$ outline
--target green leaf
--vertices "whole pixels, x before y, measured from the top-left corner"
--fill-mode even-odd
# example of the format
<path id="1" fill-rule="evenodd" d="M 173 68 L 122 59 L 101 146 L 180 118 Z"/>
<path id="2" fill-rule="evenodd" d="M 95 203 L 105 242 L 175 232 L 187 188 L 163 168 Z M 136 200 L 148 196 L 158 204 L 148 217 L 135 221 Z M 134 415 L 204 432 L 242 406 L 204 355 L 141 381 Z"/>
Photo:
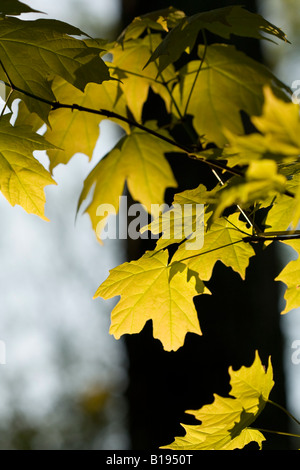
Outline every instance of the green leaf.
<path id="1" fill-rule="evenodd" d="M 1 117 L 0 124 L 0 190 L 12 206 L 17 204 L 23 207 L 26 212 L 37 215 L 43 219 L 48 220 L 44 214 L 45 197 L 44 190 L 45 185 L 56 184 L 47 170 L 33 157 L 32 152 L 35 150 L 43 150 L 54 147 L 41 136 L 32 132 L 29 127 L 13 127 L 9 121 L 10 115 L 8 114 Z"/>
<path id="2" fill-rule="evenodd" d="M 150 87 L 164 99 L 167 109 L 170 109 L 171 101 L 171 97 L 164 83 L 167 83 L 177 78 L 173 66 L 170 65 L 164 72 L 163 77 L 157 77 L 157 69 L 156 64 L 152 63 L 144 69 L 144 66 L 148 59 L 152 50 L 161 40 L 160 34 L 152 34 L 144 37 L 128 41 L 123 45 L 118 45 L 110 51 L 114 57 L 110 68 L 111 76 L 120 79 L 120 89 L 124 95 L 130 110 L 137 121 L 141 121 L 143 106 L 147 99 Z"/>
<path id="3" fill-rule="evenodd" d="M 206 405 L 198 410 L 189 410 L 185 412 L 193 415 L 202 424 L 196 425 L 182 425 L 187 433 L 182 437 L 176 437 L 174 443 L 161 447 L 176 450 L 230 450 L 243 448 L 247 444 L 254 441 L 258 443 L 260 449 L 265 438 L 259 431 L 249 427 L 265 407 L 274 384 L 271 361 L 270 358 L 267 371 L 262 364 L 256 351 L 254 363 L 249 367 L 241 367 L 238 371 L 234 371 L 231 366 L 229 370 L 231 389 L 229 397 L 224 397 L 214 394 L 214 400 L 212 404 Z"/>
<path id="4" fill-rule="evenodd" d="M 182 18 L 178 25 L 168 33 L 164 40 L 158 46 L 150 57 L 149 62 L 159 59 L 159 71 L 163 71 L 169 64 L 177 61 L 184 51 L 193 49 L 199 34 L 201 30 L 207 30 L 226 39 L 232 34 L 260 39 L 269 39 L 267 35 L 286 41 L 286 35 L 278 28 L 264 19 L 263 17 L 246 10 L 240 6 L 231 6 L 196 14 L 190 17 Z"/>
<path id="5" fill-rule="evenodd" d="M 239 220 L 239 214 L 235 213 L 226 219 L 224 218 L 216 220 L 204 234 L 204 244 L 202 248 L 191 253 L 185 249 L 184 245 L 179 246 L 172 259 L 172 263 L 182 263 L 188 267 L 193 272 L 197 272 L 201 280 L 208 281 L 211 277 L 214 266 L 217 261 L 221 261 L 225 265 L 232 268 L 235 271 L 244 279 L 246 269 L 249 263 L 249 258 L 255 254 L 254 250 L 250 244 L 243 241 L 243 238 L 248 235 L 246 231 L 246 224 Z"/>
<path id="6" fill-rule="evenodd" d="M 100 296 L 106 299 L 120 295 L 121 299 L 112 312 L 110 332 L 117 339 L 126 334 L 133 334 L 141 331 L 148 320 L 152 320 L 153 326 L 153 337 L 160 340 L 167 351 L 176 350 L 183 345 L 186 334 L 190 332 L 201 335 L 197 314 L 193 301 L 193 297 L 200 293 L 204 292 L 204 285 L 197 284 L 197 290 L 193 276 L 188 280 L 188 270 L 172 272 L 168 263 L 168 252 L 147 252 L 144 256 L 138 260 L 123 264 L 111 270 L 109 276 L 95 293 L 95 298 Z"/>
<path id="7" fill-rule="evenodd" d="M 85 180 L 83 190 L 80 197 L 78 209 L 87 197 L 94 185 L 95 185 L 92 201 L 86 210 L 89 214 L 98 238 L 101 239 L 101 233 L 107 222 L 107 218 L 111 210 L 116 214 L 119 209 L 119 198 L 123 193 L 125 181 L 134 200 L 140 202 L 150 214 L 152 204 L 163 204 L 166 187 L 176 187 L 177 185 L 170 166 L 163 153 L 174 151 L 173 146 L 143 131 L 137 130 L 121 139 L 114 149 L 105 156 L 95 167 Z M 106 214 L 97 215 L 97 208 L 103 204 L 107 205 L 108 209 Z"/>
<path id="8" fill-rule="evenodd" d="M 122 46 L 125 40 L 136 39 L 142 35 L 149 28 L 155 31 L 167 31 L 172 28 L 176 26 L 181 19 L 185 16 L 184 12 L 178 10 L 171 6 L 170 7 L 152 12 L 135 18 L 126 28 L 122 33 L 118 39 Z"/>
<path id="9" fill-rule="evenodd" d="M 110 76 L 107 67 L 100 57 L 100 53 L 104 49 L 94 40 L 85 41 L 71 36 L 83 34 L 79 29 L 58 21 L 42 19 L 34 21 L 23 21 L 16 18 L 5 18 L 0 20 L 0 57 L 6 73 L 1 69 L 0 78 L 7 82 L 9 77 L 15 88 L 26 91 L 27 95 L 19 95 L 25 102 L 31 112 L 35 112 L 46 122 L 51 105 L 47 101 L 53 102 L 56 98 L 51 89 L 51 85 L 49 81 L 54 75 L 58 75 L 82 91 L 89 82 L 101 83 L 105 80 L 109 80 Z M 29 95 L 34 95 L 46 101 L 42 102 L 34 99 Z"/>
<path id="10" fill-rule="evenodd" d="M 300 251 L 300 240 L 286 240 L 283 244 L 290 246 L 295 251 L 294 256 L 298 257 L 294 260 L 290 261 L 277 277 L 275 280 L 283 282 L 287 286 L 284 297 L 286 301 L 285 309 L 280 313 L 284 314 L 300 306 L 300 259 L 299 255 Z"/>
<path id="11" fill-rule="evenodd" d="M 2 16 L 9 15 L 14 16 L 19 15 L 23 13 L 42 13 L 38 11 L 33 9 L 29 6 L 17 0 L 1 0 L 0 5 L 0 15 Z"/>
<path id="12" fill-rule="evenodd" d="M 245 133 L 240 112 L 243 111 L 250 115 L 257 115 L 261 113 L 264 101 L 263 86 L 273 83 L 276 88 L 280 89 L 283 84 L 276 79 L 268 69 L 231 46 L 216 44 L 207 47 L 206 53 L 200 74 L 196 76 L 202 61 L 191 61 L 181 71 L 182 83 L 174 88 L 174 98 L 183 114 L 195 81 L 195 84 L 187 112 L 193 116 L 193 123 L 196 130 L 201 137 L 204 133 L 204 143 L 214 142 L 218 147 L 222 147 L 228 142 L 224 130 L 228 130 L 237 135 Z M 198 51 L 201 58 L 204 54 L 204 47 L 200 46 Z"/>

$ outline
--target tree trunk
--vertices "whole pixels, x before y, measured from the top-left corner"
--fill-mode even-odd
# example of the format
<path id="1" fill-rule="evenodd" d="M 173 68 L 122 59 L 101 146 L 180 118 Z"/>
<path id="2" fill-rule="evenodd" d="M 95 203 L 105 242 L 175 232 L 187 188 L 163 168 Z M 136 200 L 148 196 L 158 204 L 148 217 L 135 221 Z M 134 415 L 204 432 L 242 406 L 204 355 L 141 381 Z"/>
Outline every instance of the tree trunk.
<path id="1" fill-rule="evenodd" d="M 253 362 L 256 349 L 265 364 L 271 354 L 274 371 L 275 386 L 271 396 L 272 401 L 285 405 L 284 378 L 282 352 L 282 337 L 279 321 L 280 315 L 278 306 L 279 294 L 277 285 L 273 280 L 281 269 L 274 244 L 264 250 L 258 245 L 256 259 L 251 260 L 245 282 L 230 269 L 220 263 L 216 264 L 209 287 L 213 295 L 202 295 L 195 300 L 203 336 L 188 334 L 184 346 L 176 352 L 164 352 L 160 342 L 152 338 L 152 326 L 149 321 L 141 334 L 126 337 L 129 362 L 129 383 L 127 393 L 129 408 L 129 424 L 132 449 L 154 449 L 172 442 L 175 436 L 185 434 L 179 423 L 193 423 L 193 419 L 183 412 L 189 409 L 199 409 L 205 404 L 212 402 L 214 393 L 225 396 L 229 391 L 228 367 L 232 365 L 236 369 L 243 365 L 248 366 Z M 202 183 L 208 187 L 216 185 L 210 169 L 201 163 L 177 156 L 169 160 L 179 184 L 176 192 L 195 187 Z M 252 11 L 256 11 L 255 1 L 225 1 L 204 0 L 200 2 L 191 0 L 178 0 L 173 2 L 173 6 L 183 10 L 189 15 L 199 12 L 233 4 L 241 4 Z M 123 0 L 123 27 L 129 24 L 136 16 L 169 6 L 169 1 L 157 0 L 148 3 L 141 0 Z M 255 425 L 269 429 L 288 431 L 285 415 L 268 405 Z M 261 60 L 261 50 L 257 41 L 239 38 L 235 45 L 252 57 Z M 146 241 L 128 241 L 128 260 L 136 259 L 152 246 Z M 287 448 L 287 440 L 269 434 L 267 440 L 266 449 L 274 449 Z M 144 118 L 151 119 L 156 117 L 159 104 L 153 94 L 152 101 L 145 107 Z M 173 191 L 166 191 L 166 203 L 172 203 Z"/>

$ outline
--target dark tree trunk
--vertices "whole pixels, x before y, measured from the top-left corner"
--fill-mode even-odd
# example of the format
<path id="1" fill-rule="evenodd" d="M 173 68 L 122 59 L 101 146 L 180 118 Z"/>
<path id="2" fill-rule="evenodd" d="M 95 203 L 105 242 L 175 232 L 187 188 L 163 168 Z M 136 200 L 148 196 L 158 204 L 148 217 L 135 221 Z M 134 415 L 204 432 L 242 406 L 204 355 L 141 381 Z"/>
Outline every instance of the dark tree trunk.
<path id="1" fill-rule="evenodd" d="M 202 338 L 188 333 L 184 346 L 176 352 L 164 352 L 160 342 L 152 338 L 152 326 L 150 321 L 139 335 L 126 336 L 126 342 L 129 360 L 129 384 L 127 392 L 129 407 L 129 424 L 132 449 L 154 449 L 172 442 L 175 436 L 184 434 L 180 423 L 192 422 L 184 410 L 197 409 L 212 401 L 214 393 L 225 396 L 229 390 L 228 366 L 232 366 L 236 369 L 244 365 L 249 366 L 253 361 L 256 348 L 265 364 L 271 354 L 276 386 L 270 398 L 283 405 L 285 404 L 284 379 L 282 352 L 282 338 L 279 321 L 280 315 L 278 305 L 279 294 L 277 285 L 273 280 L 281 269 L 274 245 L 265 250 L 258 246 L 256 259 L 251 261 L 245 282 L 230 269 L 217 262 L 209 286 L 213 296 L 201 295 L 195 301 L 203 334 Z M 179 184 L 177 191 L 195 187 L 202 183 L 209 187 L 216 184 L 210 169 L 200 163 L 183 158 L 169 160 Z M 241 4 L 252 11 L 256 11 L 255 1 L 250 1 L 176 0 L 173 5 L 189 14 L 233 4 Z M 169 6 L 171 2 L 164 0 L 155 0 L 149 3 L 141 0 L 123 0 L 123 26 L 129 24 L 133 18 L 142 14 Z M 277 412 L 276 408 L 270 409 L 266 408 L 259 419 L 260 427 L 288 431 L 285 415 Z M 239 39 L 235 45 L 257 60 L 261 60 L 261 53 L 258 41 Z M 137 259 L 149 246 L 146 241 L 134 242 L 128 240 L 128 259 Z M 287 448 L 287 441 L 269 435 L 265 448 L 273 449 Z M 146 119 L 156 117 L 159 104 L 153 95 L 153 101 L 147 104 L 144 115 Z M 172 201 L 172 192 L 168 191 L 166 197 L 168 204 Z"/>

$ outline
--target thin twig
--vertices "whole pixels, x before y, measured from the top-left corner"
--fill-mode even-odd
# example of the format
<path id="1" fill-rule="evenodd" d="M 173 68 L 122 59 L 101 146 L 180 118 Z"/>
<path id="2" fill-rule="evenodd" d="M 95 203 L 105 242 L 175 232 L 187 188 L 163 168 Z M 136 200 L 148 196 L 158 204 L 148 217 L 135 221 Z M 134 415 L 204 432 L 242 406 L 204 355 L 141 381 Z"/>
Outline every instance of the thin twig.
<path id="1" fill-rule="evenodd" d="M 299 425 L 300 425 L 300 421 L 287 410 L 282 406 L 273 401 L 268 399 L 267 402 L 278 408 L 286 414 L 287 414 L 287 416 L 293 420 Z"/>
<path id="2" fill-rule="evenodd" d="M 246 242 L 255 242 L 276 241 L 282 241 L 295 239 L 299 239 L 300 237 L 300 231 L 286 231 L 284 232 L 261 232 L 257 234 L 248 236 L 243 239 Z"/>
<path id="3" fill-rule="evenodd" d="M 193 154 L 193 149 L 178 143 L 172 139 L 167 137 L 152 129 L 129 118 L 109 110 L 101 109 L 97 109 L 81 106 L 77 104 L 68 104 L 57 101 L 53 101 L 40 97 L 13 84 L 2 81 L 5 85 L 10 86 L 16 91 L 33 99 L 51 106 L 52 110 L 63 109 L 67 109 L 80 111 L 107 117 L 117 119 L 142 130 L 170 144 L 184 152 L 190 158 L 195 159 L 210 166 L 237 176 L 243 176 L 243 174 L 233 168 L 227 167 L 227 165 L 198 157 Z M 1 61 L 0 65 L 3 66 Z"/>
<path id="4" fill-rule="evenodd" d="M 206 56 L 207 48 L 207 41 L 205 31 L 206 30 L 202 29 L 202 34 L 204 42 L 204 48 L 203 57 L 202 57 L 197 71 L 191 88 L 187 101 L 184 112 L 184 115 L 188 114 L 187 113 L 188 107 L 194 90 L 199 74 L 201 70 Z"/>
<path id="5" fill-rule="evenodd" d="M 254 222 L 252 222 L 248 216 L 242 208 L 238 205 L 236 206 L 240 212 L 244 217 L 248 223 L 249 223 L 253 230 L 254 228 Z M 214 174 L 222 186 L 226 185 L 225 184 L 222 179 L 214 169 L 212 169 L 213 174 Z"/>
<path id="6" fill-rule="evenodd" d="M 168 266 L 170 267 L 173 265 L 171 264 L 176 264 L 189 260 L 193 258 L 199 257 L 210 253 L 216 251 L 241 243 L 244 240 L 242 239 L 235 242 L 224 245 L 214 248 L 211 249 L 204 252 L 199 253 L 199 252 L 193 255 L 183 258 L 179 260 L 172 261 L 170 265 Z"/>
<path id="7" fill-rule="evenodd" d="M 0 65 L 2 68 L 4 72 L 8 82 L 9 83 L 5 85 L 8 86 L 13 90 L 14 88 L 14 86 L 5 67 L 4 66 L 3 62 L 0 59 Z"/>
<path id="8" fill-rule="evenodd" d="M 289 437 L 293 437 L 300 438 L 300 435 L 291 433 L 283 432 L 279 431 L 271 430 L 260 428 L 251 428 L 261 432 L 270 433 L 274 434 L 281 435 Z"/>
<path id="9" fill-rule="evenodd" d="M 158 73 L 157 76 L 161 78 L 161 82 L 157 82 L 162 84 L 165 88 L 168 93 L 173 104 L 181 120 L 183 120 L 183 116 L 177 103 L 175 99 L 173 94 L 169 88 L 168 83 L 165 81 L 161 71 L 160 71 L 158 62 L 155 59 L 154 63 Z M 149 27 L 148 29 L 148 33 L 150 45 L 150 51 L 153 55 L 152 38 L 151 31 Z"/>

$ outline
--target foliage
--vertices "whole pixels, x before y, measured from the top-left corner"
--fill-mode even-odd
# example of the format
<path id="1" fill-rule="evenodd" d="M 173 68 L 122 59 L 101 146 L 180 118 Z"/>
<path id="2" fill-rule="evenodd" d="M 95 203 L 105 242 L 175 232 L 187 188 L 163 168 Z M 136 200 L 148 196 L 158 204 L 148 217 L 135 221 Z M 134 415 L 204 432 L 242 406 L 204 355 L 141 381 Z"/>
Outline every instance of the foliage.
<path id="1" fill-rule="evenodd" d="M 113 44 L 89 37 L 75 27 L 53 20 L 25 21 L 14 16 L 32 10 L 21 2 L 0 0 L 0 77 L 7 87 L 7 99 L 0 118 L 0 188 L 8 202 L 44 219 L 45 185 L 54 184 L 53 171 L 58 164 L 67 164 L 75 153 L 84 153 L 90 160 L 99 134 L 99 123 L 106 118 L 119 124 L 121 137 L 108 154 L 98 162 L 84 181 L 78 204 L 78 211 L 89 197 L 91 201 L 86 209 L 99 242 L 111 209 L 104 215 L 96 210 L 102 204 L 108 204 L 118 213 L 119 199 L 126 185 L 133 199 L 141 203 L 150 215 L 152 204 L 163 204 L 166 188 L 177 188 L 177 183 L 167 158 L 191 158 L 207 165 L 215 176 L 215 187 L 208 189 L 203 184 L 174 195 L 175 212 L 167 236 L 165 231 L 168 212 L 158 213 L 140 232 L 151 233 L 158 239 L 154 250 L 145 253 L 141 258 L 114 268 L 94 296 L 106 298 L 122 296 L 113 311 L 110 332 L 116 337 L 140 332 L 148 320 L 152 320 L 154 337 L 159 339 L 166 351 L 175 351 L 183 347 L 187 332 L 202 335 L 194 302 L 196 295 L 210 294 L 207 285 L 217 260 L 232 268 L 244 279 L 250 258 L 255 256 L 255 243 L 268 244 L 276 241 L 291 246 L 298 256 L 284 268 L 276 280 L 286 284 L 284 313 L 300 306 L 299 285 L 299 244 L 297 226 L 300 217 L 299 146 L 299 105 L 292 102 L 291 91 L 266 68 L 228 43 L 232 35 L 272 41 L 281 40 L 288 42 L 284 33 L 265 19 L 238 6 L 232 6 L 188 17 L 172 7 L 135 19 Z M 185 427 L 187 436 L 175 439 L 172 449 L 229 449 L 240 448 L 255 440 L 261 448 L 264 437 L 260 431 L 248 428 L 266 404 L 273 384 L 271 362 L 266 372 L 257 353 L 252 367 L 230 372 L 232 391 L 229 398 L 215 396 L 214 403 L 192 413 L 203 424 Z M 152 122 L 144 122 L 143 109 L 152 92 L 159 96 L 164 104 L 167 123 L 162 129 L 159 115 Z M 191 219 L 187 231 L 178 233 L 179 209 L 189 205 Z M 49 169 L 41 165 L 33 155 L 34 150 L 47 150 Z M 189 143 L 183 144 L 175 131 L 181 125 L 190 137 Z M 9 109 L 14 99 L 19 99 L 18 115 L 15 121 Z M 204 246 L 192 245 L 204 227 Z M 247 132 L 242 115 L 246 115 L 253 126 L 253 131 Z M 208 43 L 207 32 L 214 34 L 221 42 Z M 205 208 L 200 215 L 195 208 L 200 204 Z"/>
<path id="2" fill-rule="evenodd" d="M 230 450 L 243 447 L 253 441 L 258 442 L 260 449 L 265 438 L 260 431 L 249 427 L 264 408 L 268 400 L 270 392 L 274 384 L 272 367 L 269 360 L 269 366 L 267 371 L 264 369 L 256 352 L 255 360 L 249 368 L 243 367 L 239 370 L 235 371 L 230 368 L 229 372 L 231 379 L 231 389 L 229 397 L 221 397 L 215 394 L 213 403 L 195 411 L 187 411 L 187 413 L 194 415 L 198 421 L 202 421 L 200 425 L 185 425 L 186 435 L 175 439 L 174 443 L 165 447 L 180 450 L 186 449 L 209 450 Z"/>

